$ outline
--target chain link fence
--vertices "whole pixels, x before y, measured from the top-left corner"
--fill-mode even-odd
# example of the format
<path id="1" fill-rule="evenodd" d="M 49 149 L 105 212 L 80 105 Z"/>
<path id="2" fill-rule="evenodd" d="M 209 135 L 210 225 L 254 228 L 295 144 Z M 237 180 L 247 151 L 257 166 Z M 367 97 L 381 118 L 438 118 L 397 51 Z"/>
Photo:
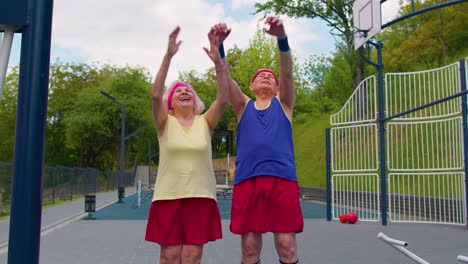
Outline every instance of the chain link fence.
<path id="1" fill-rule="evenodd" d="M 52 205 L 82 197 L 85 195 L 117 190 L 118 186 L 118 181 L 119 171 L 101 171 L 94 168 L 66 167 L 64 166 L 44 166 L 43 179 L 42 199 L 43 206 Z M 11 198 L 11 185 L 13 170 L 13 164 L 8 162 L 0 162 L 0 179 L 4 179 L 0 183 L 0 216 L 9 215 Z M 133 186 L 134 182 L 134 174 L 131 170 L 123 173 L 123 186 Z"/>

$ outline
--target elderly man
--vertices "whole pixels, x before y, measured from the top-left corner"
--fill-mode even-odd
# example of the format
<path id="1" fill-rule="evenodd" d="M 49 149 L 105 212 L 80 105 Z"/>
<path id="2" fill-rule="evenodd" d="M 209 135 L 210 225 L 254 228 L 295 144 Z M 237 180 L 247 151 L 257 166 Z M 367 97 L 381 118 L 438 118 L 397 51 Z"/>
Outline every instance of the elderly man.
<path id="1" fill-rule="evenodd" d="M 299 198 L 299 189 L 294 158 L 294 148 L 292 136 L 292 118 L 295 99 L 295 86 L 293 76 L 293 62 L 285 30 L 282 21 L 275 17 L 268 17 L 265 22 L 267 28 L 265 32 L 277 38 L 279 49 L 280 79 L 271 69 L 261 69 L 256 72 L 251 80 L 250 89 L 255 96 L 255 102 L 245 95 L 226 69 L 229 83 L 229 101 L 238 118 L 236 166 L 232 204 L 230 229 L 232 233 L 241 235 L 242 253 L 242 263 L 247 264 L 260 263 L 260 256 L 262 245 L 262 234 L 269 232 L 274 233 L 275 246 L 278 254 L 280 263 L 299 263 L 297 255 L 296 233 L 303 232 L 303 218 Z M 216 31 L 222 42 L 230 35 L 230 30 L 225 23 L 219 23 L 212 27 L 212 31 Z M 221 57 L 225 57 L 222 43 L 220 49 Z"/>

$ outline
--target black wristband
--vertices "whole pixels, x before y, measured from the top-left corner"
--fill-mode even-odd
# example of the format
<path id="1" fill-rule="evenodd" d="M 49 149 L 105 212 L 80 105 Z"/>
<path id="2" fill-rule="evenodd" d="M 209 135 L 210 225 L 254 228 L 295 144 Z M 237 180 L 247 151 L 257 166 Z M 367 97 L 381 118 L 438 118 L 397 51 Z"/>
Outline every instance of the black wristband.
<path id="1" fill-rule="evenodd" d="M 223 44 L 222 42 L 219 46 L 219 51 L 221 59 L 224 59 L 225 57 L 225 53 Z"/>
<path id="2" fill-rule="evenodd" d="M 279 50 L 281 52 L 286 52 L 290 51 L 289 45 L 288 42 L 287 36 L 283 38 L 277 38 Z"/>

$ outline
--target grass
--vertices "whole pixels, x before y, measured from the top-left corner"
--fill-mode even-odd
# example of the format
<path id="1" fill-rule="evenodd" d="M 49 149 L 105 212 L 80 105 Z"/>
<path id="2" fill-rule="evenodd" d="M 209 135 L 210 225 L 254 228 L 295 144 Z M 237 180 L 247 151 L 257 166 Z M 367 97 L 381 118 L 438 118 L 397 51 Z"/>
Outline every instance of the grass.
<path id="1" fill-rule="evenodd" d="M 74 195 L 72 199 L 56 199 L 54 203 L 50 203 L 44 204 L 44 200 L 43 203 L 42 209 L 45 209 L 61 205 L 69 203 L 84 198 L 84 195 L 82 194 L 78 195 Z M 9 209 L 7 210 L 3 210 L 1 215 L 0 217 L 0 221 L 5 220 L 10 218 L 10 211 Z M 117 190 L 106 190 L 108 191 L 103 191 L 99 193 L 115 192 Z"/>
<path id="2" fill-rule="evenodd" d="M 326 128 L 330 127 L 330 116 L 325 114 L 317 116 L 313 116 L 301 123 L 294 123 L 293 133 L 295 148 L 295 155 L 298 179 L 300 186 L 326 188 L 326 153 L 325 130 Z"/>

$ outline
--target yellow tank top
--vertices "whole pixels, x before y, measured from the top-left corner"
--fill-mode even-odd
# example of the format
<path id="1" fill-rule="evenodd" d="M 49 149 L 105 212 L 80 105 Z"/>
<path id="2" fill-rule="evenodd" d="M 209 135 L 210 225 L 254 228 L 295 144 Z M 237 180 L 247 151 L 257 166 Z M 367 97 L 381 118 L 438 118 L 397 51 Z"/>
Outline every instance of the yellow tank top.
<path id="1" fill-rule="evenodd" d="M 211 138 L 208 126 L 204 117 L 197 115 L 190 127 L 182 127 L 174 116 L 169 115 L 162 135 L 158 135 L 159 149 L 160 152 L 158 172 L 154 188 L 153 201 L 185 198 L 202 197 L 211 198 L 216 200 L 216 183 L 212 161 Z"/>

